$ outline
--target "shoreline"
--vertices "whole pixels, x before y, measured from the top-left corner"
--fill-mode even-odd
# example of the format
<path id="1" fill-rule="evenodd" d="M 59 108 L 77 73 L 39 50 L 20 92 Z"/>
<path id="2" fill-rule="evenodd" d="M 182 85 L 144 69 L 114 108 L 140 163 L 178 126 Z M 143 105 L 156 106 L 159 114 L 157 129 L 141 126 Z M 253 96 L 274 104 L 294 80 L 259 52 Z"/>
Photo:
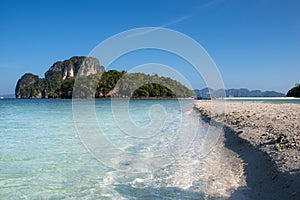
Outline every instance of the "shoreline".
<path id="1" fill-rule="evenodd" d="M 300 113 L 300 105 L 294 104 L 276 104 L 245 102 L 225 102 L 211 101 L 209 102 L 195 102 L 194 107 L 198 110 L 202 120 L 214 126 L 223 127 L 224 133 L 224 146 L 228 149 L 238 154 L 244 165 L 244 172 L 246 179 L 247 186 L 242 186 L 232 193 L 231 199 L 300 199 L 300 126 L 296 123 L 299 121 L 298 117 Z M 226 108 L 225 113 L 219 113 L 211 109 L 212 105 L 217 107 L 225 104 Z"/>

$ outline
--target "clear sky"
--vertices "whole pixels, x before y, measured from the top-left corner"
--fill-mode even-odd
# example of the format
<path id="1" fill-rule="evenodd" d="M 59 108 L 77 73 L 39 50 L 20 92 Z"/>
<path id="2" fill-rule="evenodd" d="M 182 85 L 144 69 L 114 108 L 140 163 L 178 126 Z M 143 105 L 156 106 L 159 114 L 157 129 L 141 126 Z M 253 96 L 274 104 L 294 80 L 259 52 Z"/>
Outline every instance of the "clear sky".
<path id="1" fill-rule="evenodd" d="M 95 1 L 85 0 L 40 0 L 32 1 L 0 0 L 0 94 L 13 94 L 17 80 L 27 71 L 43 77 L 45 72 L 55 61 L 67 59 L 75 55 L 86 55 L 101 42 L 111 36 L 120 32 L 135 28 L 153 26 L 162 26 L 179 31 L 193 38 L 203 46 L 217 64 L 223 78 L 226 88 L 240 88 L 245 87 L 250 89 L 273 90 L 286 93 L 294 84 L 300 82 L 300 0 L 214 0 L 210 1 L 202 0 L 104 0 Z M 190 78 L 194 85 L 199 88 L 205 87 L 200 81 Z M 130 60 L 119 65 L 135 65 Z M 147 61 L 151 61 L 151 55 Z"/>

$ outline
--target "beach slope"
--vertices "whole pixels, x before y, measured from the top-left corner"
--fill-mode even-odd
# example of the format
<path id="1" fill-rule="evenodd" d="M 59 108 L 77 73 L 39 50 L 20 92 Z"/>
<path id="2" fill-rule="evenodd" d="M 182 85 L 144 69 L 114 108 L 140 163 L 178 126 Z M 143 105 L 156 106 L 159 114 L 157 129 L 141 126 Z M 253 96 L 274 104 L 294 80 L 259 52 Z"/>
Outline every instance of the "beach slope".
<path id="1" fill-rule="evenodd" d="M 199 112 L 203 120 L 217 126 L 223 126 L 224 132 L 224 143 L 227 148 L 237 153 L 244 162 L 244 172 L 246 176 L 247 186 L 239 188 L 232 195 L 232 199 L 300 199 L 300 108 L 300 104 L 275 104 L 261 103 L 239 102 L 201 101 L 195 103 L 195 107 Z M 219 108 L 225 108 L 224 112 L 212 108 Z"/>

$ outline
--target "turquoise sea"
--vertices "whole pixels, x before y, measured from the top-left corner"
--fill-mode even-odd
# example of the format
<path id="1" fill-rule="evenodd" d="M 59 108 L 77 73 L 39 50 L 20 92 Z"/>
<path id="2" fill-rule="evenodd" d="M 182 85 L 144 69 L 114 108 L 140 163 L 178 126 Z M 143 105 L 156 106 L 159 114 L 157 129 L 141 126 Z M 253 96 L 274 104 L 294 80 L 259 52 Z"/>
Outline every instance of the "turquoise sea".
<path id="1" fill-rule="evenodd" d="M 208 154 L 210 147 L 214 145 L 218 135 L 218 130 L 212 130 L 210 136 L 206 135 L 208 128 L 205 124 L 201 124 L 197 113 L 193 111 L 192 106 L 193 100 L 135 100 L 115 102 L 113 109 L 111 100 L 79 100 L 79 105 L 94 105 L 96 120 L 90 119 L 86 115 L 88 108 L 76 112 L 81 115 L 74 117 L 74 105 L 71 100 L 25 99 L 1 99 L 0 104 L 0 199 L 206 199 L 215 197 L 207 192 L 208 185 L 204 182 L 210 177 L 203 172 L 205 163 L 201 156 Z M 104 140 L 99 140 L 98 133 L 94 125 L 90 125 L 91 121 L 96 121 L 98 129 L 102 131 Z M 95 132 L 95 139 L 88 137 Z M 123 109 L 125 105 L 129 105 L 127 111 Z M 151 133 L 153 127 L 158 129 Z M 125 116 L 129 113 L 129 121 Z M 160 126 L 152 125 L 157 122 Z"/>
<path id="2" fill-rule="evenodd" d="M 40 99 L 0 99 L 0 199 L 216 199 L 234 191 L 238 186 L 238 179 L 236 175 L 241 166 L 237 164 L 236 156 L 224 151 L 217 143 L 220 130 L 201 122 L 197 113 L 193 108 L 194 100 L 90 100 L 62 100 Z M 248 101 L 262 103 L 300 103 L 299 99 L 263 99 L 231 99 L 227 101 Z"/>

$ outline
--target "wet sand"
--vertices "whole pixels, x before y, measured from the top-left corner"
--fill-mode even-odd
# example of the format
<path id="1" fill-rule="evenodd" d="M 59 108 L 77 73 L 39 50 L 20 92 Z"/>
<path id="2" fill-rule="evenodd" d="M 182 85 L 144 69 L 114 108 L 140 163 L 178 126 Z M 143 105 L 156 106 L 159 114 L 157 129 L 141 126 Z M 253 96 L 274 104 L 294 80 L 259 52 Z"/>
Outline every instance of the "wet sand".
<path id="1" fill-rule="evenodd" d="M 244 172 L 246 185 L 242 185 L 233 192 L 231 196 L 232 199 L 300 199 L 300 108 L 300 104 L 276 104 L 241 102 L 226 102 L 224 107 L 224 102 L 212 101 L 201 101 L 194 104 L 199 111 L 201 118 L 215 126 L 223 127 L 224 131 L 223 142 L 226 148 L 238 154 L 244 165 Z M 224 112 L 221 108 L 225 108 Z"/>

